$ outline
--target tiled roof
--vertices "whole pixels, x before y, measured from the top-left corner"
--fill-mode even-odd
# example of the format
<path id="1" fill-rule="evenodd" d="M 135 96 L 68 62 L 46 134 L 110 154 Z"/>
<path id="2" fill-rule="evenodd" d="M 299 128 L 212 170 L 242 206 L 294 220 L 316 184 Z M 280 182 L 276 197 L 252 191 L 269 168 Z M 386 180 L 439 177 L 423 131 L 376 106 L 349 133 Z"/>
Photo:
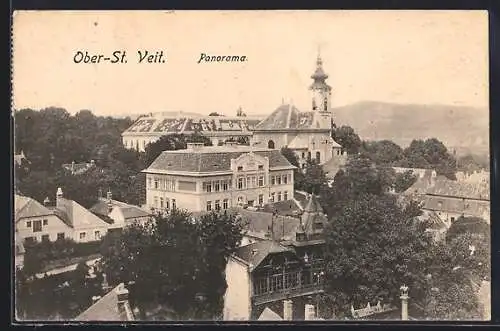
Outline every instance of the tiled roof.
<path id="1" fill-rule="evenodd" d="M 314 112 L 300 112 L 294 105 L 288 104 L 281 105 L 266 118 L 255 126 L 255 131 L 264 130 L 289 130 L 312 129 L 316 129 L 318 128 L 314 120 Z"/>
<path id="2" fill-rule="evenodd" d="M 152 133 L 167 134 L 184 133 L 186 134 L 196 132 L 206 133 L 207 132 L 247 132 L 252 130 L 260 120 L 240 117 L 211 116 L 198 118 L 188 117 L 164 117 L 160 115 L 156 116 L 138 118 L 124 133 Z"/>
<path id="3" fill-rule="evenodd" d="M 258 241 L 248 245 L 240 247 L 236 249 L 234 255 L 244 261 L 250 266 L 252 270 L 258 266 L 268 255 L 277 253 L 288 252 L 294 252 L 293 249 L 284 246 L 274 241 L 268 240 Z"/>
<path id="4" fill-rule="evenodd" d="M 245 225 L 245 230 L 247 230 L 248 234 L 258 236 L 263 239 L 267 234 L 271 227 L 273 218 L 273 213 L 256 211 L 250 211 L 245 209 L 240 209 L 238 213 L 241 217 Z M 282 216 L 277 218 L 276 216 L 273 227 L 274 237 L 276 240 L 281 239 L 287 239 L 295 234 L 294 232 L 300 222 L 298 218 Z"/>
<path id="5" fill-rule="evenodd" d="M 283 319 L 280 315 L 273 311 L 268 307 L 266 307 L 258 318 L 258 320 L 268 321 L 277 320 L 283 320 Z"/>
<path id="6" fill-rule="evenodd" d="M 178 171 L 189 172 L 208 173 L 220 171 L 231 171 L 231 159 L 235 159 L 243 154 L 252 151 L 250 147 L 246 148 L 240 147 L 229 148 L 222 146 L 212 146 L 210 147 L 204 147 L 199 150 L 188 150 L 166 151 L 162 152 L 144 172 L 154 172 L 155 170 L 168 171 Z M 284 167 L 294 168 L 279 150 L 261 150 L 253 150 L 256 155 L 269 158 L 269 168 Z"/>
<path id="7" fill-rule="evenodd" d="M 130 306 L 126 307 L 126 310 L 129 310 L 129 314 L 125 311 L 120 311 L 118 307 L 118 298 L 117 293 L 120 288 L 124 285 L 120 284 L 109 292 L 103 297 L 78 316 L 74 319 L 77 321 L 127 321 L 134 320 L 133 315 L 130 314 L 131 312 Z M 127 300 L 126 305 L 129 305 Z"/>
<path id="8" fill-rule="evenodd" d="M 490 213 L 490 201 L 467 200 L 456 198 L 437 196 L 431 196 L 427 195 L 423 198 L 424 202 L 423 209 L 436 211 L 441 212 L 447 212 L 452 213 L 463 214 L 467 216 L 473 216 L 483 218 Z"/>
<path id="9" fill-rule="evenodd" d="M 15 218 L 16 222 L 22 218 L 31 217 L 35 217 L 51 215 L 53 214 L 53 212 L 41 204 L 37 201 L 31 198 L 22 196 L 16 194 L 14 203 L 15 205 Z"/>
<path id="10" fill-rule="evenodd" d="M 444 196 L 451 196 L 455 197 L 475 199 L 486 200 L 490 200 L 490 188 L 489 181 L 476 183 L 454 181 L 443 178 L 439 178 L 436 182 L 434 186 L 430 187 L 426 193 L 428 194 Z"/>
<path id="11" fill-rule="evenodd" d="M 144 217 L 150 216 L 151 214 L 141 208 L 140 207 L 115 200 L 111 200 L 112 207 L 119 207 L 125 219 Z M 89 210 L 96 214 L 105 216 L 109 215 L 108 200 L 101 198 L 98 202 L 91 207 Z"/>
<path id="12" fill-rule="evenodd" d="M 53 212 L 61 218 L 70 226 L 75 228 L 75 229 L 92 227 L 96 226 L 101 227 L 107 227 L 109 224 L 90 211 L 86 209 L 75 201 L 59 197 L 57 202 L 57 206 L 52 208 Z"/>

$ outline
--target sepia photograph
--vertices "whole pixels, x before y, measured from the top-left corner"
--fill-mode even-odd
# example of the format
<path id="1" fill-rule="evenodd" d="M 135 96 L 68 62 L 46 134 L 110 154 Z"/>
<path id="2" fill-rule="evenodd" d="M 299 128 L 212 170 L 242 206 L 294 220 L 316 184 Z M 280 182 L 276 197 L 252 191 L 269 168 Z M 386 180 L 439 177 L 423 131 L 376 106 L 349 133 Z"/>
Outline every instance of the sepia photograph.
<path id="1" fill-rule="evenodd" d="M 46 11 L 14 11 L 12 23 L 13 212 L 12 235 L 13 319 L 18 322 L 97 322 L 268 321 L 402 321 L 489 321 L 491 317 L 490 185 L 488 12 L 476 10 L 432 11 L 403 10 L 107 11 Z"/>

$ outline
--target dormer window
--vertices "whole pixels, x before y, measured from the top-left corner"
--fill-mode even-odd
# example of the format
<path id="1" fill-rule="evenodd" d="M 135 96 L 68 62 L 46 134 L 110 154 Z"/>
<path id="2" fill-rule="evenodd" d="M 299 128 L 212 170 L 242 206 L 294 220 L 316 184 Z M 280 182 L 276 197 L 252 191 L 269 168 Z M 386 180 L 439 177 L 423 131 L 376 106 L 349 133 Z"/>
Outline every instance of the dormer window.
<path id="1" fill-rule="evenodd" d="M 259 165 L 258 168 L 258 170 L 263 170 L 264 166 L 263 168 L 263 165 Z"/>
<path id="2" fill-rule="evenodd" d="M 243 171 L 243 166 L 238 166 L 237 169 L 239 171 Z"/>

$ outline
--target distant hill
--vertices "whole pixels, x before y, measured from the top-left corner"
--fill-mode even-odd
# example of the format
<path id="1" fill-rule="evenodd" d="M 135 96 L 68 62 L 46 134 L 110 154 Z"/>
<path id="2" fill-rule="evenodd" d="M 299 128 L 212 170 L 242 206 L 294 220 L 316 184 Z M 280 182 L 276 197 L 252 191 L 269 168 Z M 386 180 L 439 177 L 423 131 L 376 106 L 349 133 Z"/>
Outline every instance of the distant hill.
<path id="1" fill-rule="evenodd" d="M 337 125 L 348 125 L 354 128 L 363 140 L 376 140 L 389 139 L 404 147 L 408 146 L 413 139 L 424 139 L 434 137 L 440 140 L 450 149 L 455 148 L 458 154 L 470 153 L 479 154 L 489 154 L 489 113 L 487 109 L 457 106 L 439 105 L 400 104 L 369 101 L 364 101 L 340 107 L 334 109 L 334 118 Z"/>

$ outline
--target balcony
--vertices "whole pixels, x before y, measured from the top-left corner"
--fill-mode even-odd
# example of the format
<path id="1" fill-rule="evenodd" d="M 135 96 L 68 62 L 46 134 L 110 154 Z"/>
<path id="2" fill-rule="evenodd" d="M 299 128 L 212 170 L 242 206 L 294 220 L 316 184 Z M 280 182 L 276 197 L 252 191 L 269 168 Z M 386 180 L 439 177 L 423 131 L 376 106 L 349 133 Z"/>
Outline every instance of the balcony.
<path id="1" fill-rule="evenodd" d="M 276 270 L 267 273 L 267 275 L 255 275 L 253 281 L 253 295 L 252 299 L 255 306 L 281 300 L 288 298 L 304 296 L 316 294 L 324 292 L 324 274 L 322 266 L 315 264 L 311 264 L 305 267 L 297 269 L 296 268 Z"/>
<path id="2" fill-rule="evenodd" d="M 260 305 L 272 302 L 284 300 L 288 298 L 292 298 L 296 297 L 307 296 L 322 293 L 324 292 L 324 284 L 309 284 L 311 285 L 306 285 L 289 288 L 266 293 L 258 295 L 254 295 L 252 299 L 254 305 Z"/>

